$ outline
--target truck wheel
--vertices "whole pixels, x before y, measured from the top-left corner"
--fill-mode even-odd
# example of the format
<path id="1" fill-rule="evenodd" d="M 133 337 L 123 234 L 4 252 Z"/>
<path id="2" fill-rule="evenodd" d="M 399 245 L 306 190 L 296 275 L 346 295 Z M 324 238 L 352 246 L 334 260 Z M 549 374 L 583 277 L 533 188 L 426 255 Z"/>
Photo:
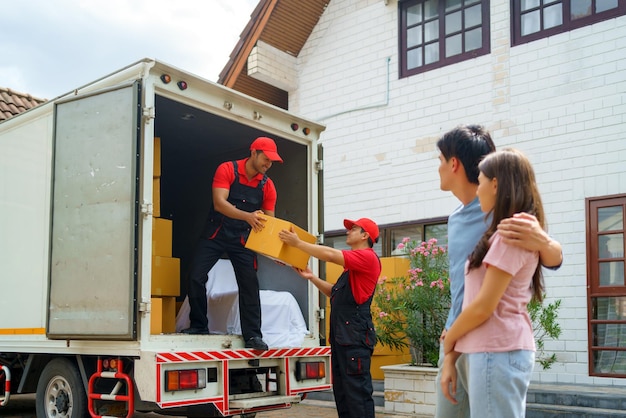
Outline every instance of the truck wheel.
<path id="1" fill-rule="evenodd" d="M 36 399 L 36 409 L 37 417 L 44 418 L 83 418 L 87 416 L 87 399 L 84 387 L 78 370 L 75 364 L 64 358 L 56 358 L 47 364 L 42 372 L 37 386 Z"/>

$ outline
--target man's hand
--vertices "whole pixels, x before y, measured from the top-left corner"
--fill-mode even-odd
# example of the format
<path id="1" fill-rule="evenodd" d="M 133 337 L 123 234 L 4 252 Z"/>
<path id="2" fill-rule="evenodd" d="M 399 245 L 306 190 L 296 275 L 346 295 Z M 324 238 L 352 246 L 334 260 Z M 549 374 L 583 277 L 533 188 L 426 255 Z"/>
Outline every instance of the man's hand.
<path id="1" fill-rule="evenodd" d="M 497 227 L 503 240 L 506 244 L 518 246 L 531 251 L 539 251 L 549 243 L 550 239 L 548 235 L 541 227 L 535 216 L 527 213 L 516 213 L 512 217 L 502 220 Z"/>
<path id="2" fill-rule="evenodd" d="M 540 225 L 535 216 L 527 213 L 516 213 L 512 217 L 502 220 L 498 225 L 498 230 L 503 239 L 504 243 L 520 247 L 530 251 L 539 251 L 541 262 L 544 266 L 558 268 L 562 262 L 562 249 L 560 243 L 552 239 Z"/>
<path id="3" fill-rule="evenodd" d="M 282 242 L 283 242 L 291 246 L 296 246 L 299 240 L 298 236 L 294 231 L 293 225 L 289 231 L 284 229 L 280 231 L 279 231 L 278 235 Z"/>
<path id="4" fill-rule="evenodd" d="M 263 211 L 261 210 L 257 210 L 249 213 L 247 221 L 250 224 L 254 231 L 259 232 L 264 228 L 264 224 L 267 219 Z"/>
<path id="5" fill-rule="evenodd" d="M 444 362 L 442 367 L 441 378 L 440 383 L 442 392 L 447 399 L 454 404 L 458 404 L 455 398 L 457 387 L 457 372 L 455 363 L 457 357 L 452 355 L 445 355 Z"/>
<path id="6" fill-rule="evenodd" d="M 311 280 L 315 278 L 316 277 L 312 272 L 308 266 L 306 269 L 302 269 L 294 268 L 299 275 L 304 278 L 308 280 Z"/>

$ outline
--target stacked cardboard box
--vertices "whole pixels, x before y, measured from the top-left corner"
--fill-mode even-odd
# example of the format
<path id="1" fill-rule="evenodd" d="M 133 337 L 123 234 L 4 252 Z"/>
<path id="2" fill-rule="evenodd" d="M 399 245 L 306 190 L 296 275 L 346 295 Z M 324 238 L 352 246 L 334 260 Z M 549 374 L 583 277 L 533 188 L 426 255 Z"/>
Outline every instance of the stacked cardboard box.
<path id="1" fill-rule="evenodd" d="M 180 259 L 172 257 L 172 242 L 173 224 L 171 220 L 160 218 L 161 151 L 161 143 L 160 138 L 155 138 L 154 146 L 153 183 L 153 209 L 152 242 L 151 317 L 151 334 L 175 333 L 176 297 L 180 295 Z"/>

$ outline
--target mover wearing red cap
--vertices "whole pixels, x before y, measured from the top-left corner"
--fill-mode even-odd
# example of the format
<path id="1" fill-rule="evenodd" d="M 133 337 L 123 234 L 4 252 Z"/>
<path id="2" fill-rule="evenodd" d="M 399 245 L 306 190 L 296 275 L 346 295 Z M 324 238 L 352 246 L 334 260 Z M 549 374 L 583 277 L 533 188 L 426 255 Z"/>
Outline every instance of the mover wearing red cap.
<path id="1" fill-rule="evenodd" d="M 352 249 L 341 250 L 322 245 L 312 244 L 301 240 L 294 231 L 281 230 L 278 237 L 285 243 L 299 249 L 320 260 L 337 264 L 345 268 L 335 285 L 314 275 L 310 269 L 297 270 L 302 277 L 310 281 L 323 293 L 331 299 L 329 340 L 331 346 L 332 364 L 333 392 L 339 418 L 356 417 L 375 418 L 375 409 L 372 395 L 373 389 L 370 371 L 371 359 L 376 339 L 371 313 L 371 303 L 381 270 L 381 264 L 373 248 L 379 237 L 379 229 L 376 223 L 368 218 L 362 218 L 355 221 L 347 219 L 343 222 L 347 230 L 346 244 Z"/>
<path id="2" fill-rule="evenodd" d="M 191 334 L 208 334 L 206 285 L 209 271 L 225 252 L 233 265 L 238 286 L 240 317 L 244 347 L 259 350 L 267 350 L 269 346 L 262 340 L 261 323 L 261 310 L 258 278 L 256 270 L 257 262 L 256 253 L 246 248 L 245 243 L 250 232 L 253 228 L 258 231 L 262 229 L 267 215 L 274 216 L 277 196 L 275 185 L 266 174 L 275 161 L 282 162 L 273 139 L 266 137 L 258 137 L 250 144 L 250 157 L 238 160 L 224 162 L 218 166 L 213 178 L 212 189 L 212 207 L 209 213 L 206 225 L 196 246 L 190 268 L 188 293 L 190 309 L 190 326 L 181 332 Z"/>
<path id="3" fill-rule="evenodd" d="M 283 161 L 277 151 L 277 147 L 273 139 L 266 137 L 259 137 L 254 140 L 250 147 L 250 150 L 262 151 L 270 160 L 274 162 L 278 162 L 282 163 Z"/>

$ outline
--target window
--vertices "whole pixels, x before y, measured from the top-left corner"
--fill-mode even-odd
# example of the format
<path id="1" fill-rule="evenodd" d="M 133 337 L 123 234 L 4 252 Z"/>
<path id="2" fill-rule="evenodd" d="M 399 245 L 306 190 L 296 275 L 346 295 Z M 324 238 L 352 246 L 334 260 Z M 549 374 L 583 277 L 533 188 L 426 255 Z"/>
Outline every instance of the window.
<path id="1" fill-rule="evenodd" d="M 517 45 L 598 22 L 607 19 L 626 14 L 626 1 L 622 0 L 513 0 L 512 23 L 512 44 Z"/>
<path id="2" fill-rule="evenodd" d="M 413 0 L 399 2 L 400 66 L 400 76 L 405 77 L 489 53 L 490 49 L 489 22 L 489 2 L 485 0 Z"/>
<path id="3" fill-rule="evenodd" d="M 626 282 L 624 272 L 625 259 L 624 255 L 625 241 L 624 225 L 626 224 L 626 195 L 592 198 L 586 200 L 587 220 L 587 256 L 589 339 L 589 374 L 595 376 L 626 377 Z"/>
<path id="4" fill-rule="evenodd" d="M 418 222 L 408 222 L 400 224 L 384 225 L 379 225 L 380 233 L 379 243 L 375 244 L 374 249 L 380 257 L 387 257 L 396 255 L 395 249 L 403 238 L 408 237 L 417 241 L 425 241 L 435 237 L 438 241 L 438 245 L 447 246 L 447 218 L 439 218 L 426 221 Z M 346 235 L 344 230 L 326 232 L 325 237 L 324 244 L 339 249 L 349 249 L 345 242 Z"/>

